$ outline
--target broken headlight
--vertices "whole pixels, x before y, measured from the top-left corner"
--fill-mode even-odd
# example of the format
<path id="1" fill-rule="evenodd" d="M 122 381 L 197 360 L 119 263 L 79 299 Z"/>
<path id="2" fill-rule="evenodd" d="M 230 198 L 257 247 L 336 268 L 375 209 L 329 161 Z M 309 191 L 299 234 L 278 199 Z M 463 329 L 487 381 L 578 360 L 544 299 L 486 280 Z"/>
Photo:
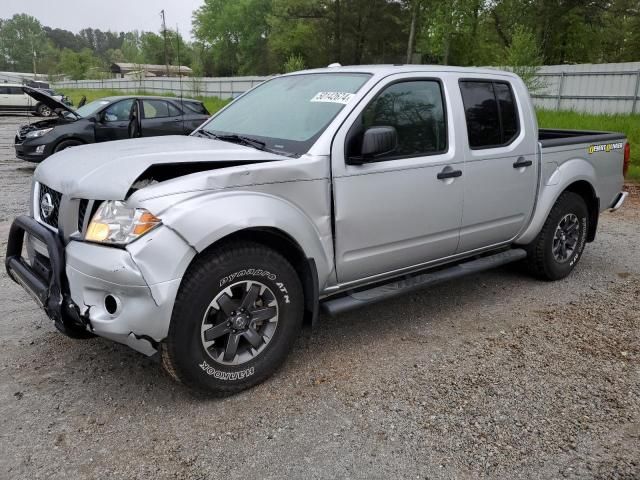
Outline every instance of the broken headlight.
<path id="1" fill-rule="evenodd" d="M 160 224 L 161 220 L 146 210 L 141 208 L 132 208 L 122 201 L 105 201 L 99 207 L 92 218 L 85 235 L 85 240 L 108 244 L 121 245 L 125 245 L 140 237 Z"/>

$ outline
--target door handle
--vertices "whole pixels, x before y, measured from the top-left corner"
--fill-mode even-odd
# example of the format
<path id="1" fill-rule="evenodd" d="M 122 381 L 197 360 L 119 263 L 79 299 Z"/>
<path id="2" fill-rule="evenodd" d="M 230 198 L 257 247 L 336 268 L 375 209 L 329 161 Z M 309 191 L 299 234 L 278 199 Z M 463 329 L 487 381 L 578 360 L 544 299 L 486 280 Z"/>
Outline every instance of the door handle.
<path id="1" fill-rule="evenodd" d="M 531 166 L 534 163 L 530 160 L 527 160 L 526 161 L 524 157 L 519 157 L 515 163 L 513 164 L 513 168 L 516 169 L 527 167 Z"/>
<path id="2" fill-rule="evenodd" d="M 460 170 L 449 170 L 445 169 L 443 170 L 437 174 L 437 179 L 442 180 L 450 178 L 456 178 L 462 176 L 462 171 Z"/>

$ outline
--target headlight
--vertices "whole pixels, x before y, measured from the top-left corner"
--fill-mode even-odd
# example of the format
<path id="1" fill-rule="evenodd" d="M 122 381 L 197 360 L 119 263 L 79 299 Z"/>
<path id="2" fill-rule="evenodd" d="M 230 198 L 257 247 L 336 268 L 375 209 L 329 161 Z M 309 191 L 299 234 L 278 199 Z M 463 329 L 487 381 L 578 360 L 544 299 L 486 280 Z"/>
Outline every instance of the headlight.
<path id="1" fill-rule="evenodd" d="M 146 210 L 139 208 L 132 208 L 122 201 L 105 201 L 100 206 L 92 218 L 85 235 L 85 240 L 109 244 L 120 245 L 125 245 L 140 237 L 160 224 L 161 220 Z"/>
<path id="2" fill-rule="evenodd" d="M 26 138 L 38 138 L 43 136 L 53 130 L 53 127 L 50 128 L 42 129 L 31 131 L 26 134 Z"/>

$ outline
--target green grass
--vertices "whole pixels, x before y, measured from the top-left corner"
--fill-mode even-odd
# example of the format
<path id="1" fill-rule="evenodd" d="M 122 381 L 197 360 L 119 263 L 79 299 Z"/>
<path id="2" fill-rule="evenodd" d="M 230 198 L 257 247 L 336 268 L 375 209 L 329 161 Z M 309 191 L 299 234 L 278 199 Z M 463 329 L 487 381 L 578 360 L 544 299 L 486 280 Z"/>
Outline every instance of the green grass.
<path id="1" fill-rule="evenodd" d="M 87 103 L 100 98 L 112 96 L 120 96 L 126 94 L 119 90 L 103 89 L 61 89 L 60 91 L 69 97 L 77 107 L 83 95 L 87 97 Z M 208 97 L 198 96 L 194 97 L 185 95 L 185 97 L 198 99 L 203 102 L 208 110 L 211 114 L 215 113 L 229 102 L 229 100 L 224 100 L 217 97 Z M 137 91 L 130 94 L 141 95 L 156 95 L 174 97 L 178 96 L 173 93 L 156 93 L 141 91 Z"/>
<path id="2" fill-rule="evenodd" d="M 566 111 L 559 112 L 543 110 L 537 112 L 538 121 L 541 128 L 554 128 L 594 130 L 618 132 L 624 133 L 627 137 L 631 145 L 631 165 L 626 179 L 640 183 L 640 115 L 617 114 L 613 115 L 603 115 L 585 114 L 576 112 Z"/>

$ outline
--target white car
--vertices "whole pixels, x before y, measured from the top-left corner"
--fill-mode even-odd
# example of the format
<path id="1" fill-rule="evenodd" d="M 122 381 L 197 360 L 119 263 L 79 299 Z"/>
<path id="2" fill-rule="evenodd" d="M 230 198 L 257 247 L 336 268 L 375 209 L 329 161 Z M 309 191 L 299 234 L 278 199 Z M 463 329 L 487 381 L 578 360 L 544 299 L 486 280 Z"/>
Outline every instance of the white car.
<path id="1" fill-rule="evenodd" d="M 35 111 L 36 102 L 22 90 L 22 85 L 18 84 L 0 84 L 0 112 L 4 113 L 13 112 L 19 113 Z"/>
<path id="2" fill-rule="evenodd" d="M 23 90 L 23 85 L 17 84 L 0 84 L 0 113 L 34 113 L 40 116 L 48 117 L 55 113 L 47 104 L 36 101 Z M 43 92 L 64 103 L 68 103 L 68 99 L 62 95 L 57 94 L 51 90 L 45 89 L 39 89 Z"/>

